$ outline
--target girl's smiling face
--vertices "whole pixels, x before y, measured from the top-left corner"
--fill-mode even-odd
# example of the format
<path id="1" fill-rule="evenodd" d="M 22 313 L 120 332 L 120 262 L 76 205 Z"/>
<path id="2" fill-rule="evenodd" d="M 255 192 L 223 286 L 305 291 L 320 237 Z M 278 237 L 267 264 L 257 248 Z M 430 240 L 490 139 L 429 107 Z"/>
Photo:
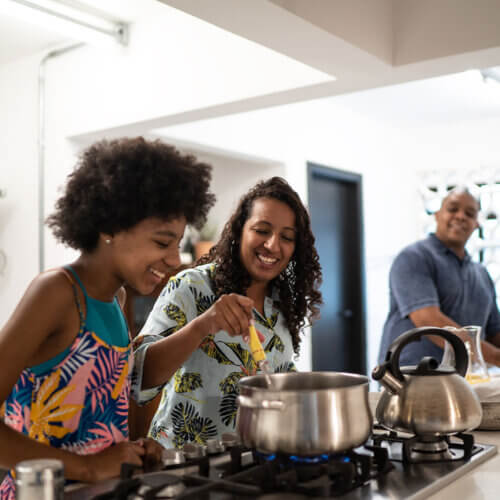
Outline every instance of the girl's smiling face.
<path id="1" fill-rule="evenodd" d="M 110 245 L 115 273 L 119 280 L 126 283 L 141 294 L 146 295 L 151 294 L 158 284 L 162 282 L 167 275 L 180 266 L 179 244 L 183 236 L 187 220 L 183 217 L 167 220 L 152 217 L 143 220 L 128 230 L 118 232 L 113 237 L 103 237 L 111 240 Z"/>

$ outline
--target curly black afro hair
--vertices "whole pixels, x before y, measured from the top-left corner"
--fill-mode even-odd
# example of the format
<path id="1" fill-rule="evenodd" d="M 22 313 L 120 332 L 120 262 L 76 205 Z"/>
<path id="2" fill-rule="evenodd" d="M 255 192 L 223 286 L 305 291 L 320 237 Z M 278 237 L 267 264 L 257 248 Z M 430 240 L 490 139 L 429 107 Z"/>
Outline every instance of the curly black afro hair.
<path id="1" fill-rule="evenodd" d="M 198 162 L 194 156 L 182 154 L 173 147 L 158 140 L 151 141 L 138 137 L 98 141 L 82 153 L 75 169 L 70 175 L 63 195 L 56 203 L 55 212 L 47 218 L 47 223 L 58 240 L 71 247 L 82 251 L 91 252 L 96 248 L 100 233 L 114 234 L 132 227 L 146 218 L 155 217 L 168 220 L 182 216 L 186 217 L 187 223 L 199 228 L 204 224 L 208 212 L 215 202 L 215 196 L 208 190 L 211 179 L 211 166 Z"/>
<path id="2" fill-rule="evenodd" d="M 314 245 L 315 239 L 311 230 L 309 214 L 297 194 L 283 178 L 273 177 L 268 180 L 260 182 L 241 198 L 235 212 L 225 226 L 218 242 L 205 256 L 198 260 L 199 264 L 211 262 L 217 263 L 214 274 L 214 288 L 217 296 L 228 293 L 246 293 L 252 279 L 240 260 L 240 243 L 244 224 L 251 215 L 253 203 L 258 198 L 272 198 L 287 204 L 295 213 L 297 234 L 294 253 L 286 269 L 270 283 L 271 288 L 277 286 L 279 293 L 279 306 L 291 335 L 295 353 L 298 354 L 300 341 L 299 333 L 306 323 L 311 324 L 319 315 L 319 305 L 323 302 L 319 287 L 322 281 L 321 268 L 318 255 Z"/>

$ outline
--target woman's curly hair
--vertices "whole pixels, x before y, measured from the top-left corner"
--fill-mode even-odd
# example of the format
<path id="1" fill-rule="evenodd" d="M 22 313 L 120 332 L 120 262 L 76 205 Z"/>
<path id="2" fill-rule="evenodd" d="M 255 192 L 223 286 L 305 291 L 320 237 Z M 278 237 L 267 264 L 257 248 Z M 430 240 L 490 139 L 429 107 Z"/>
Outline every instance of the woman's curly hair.
<path id="1" fill-rule="evenodd" d="M 215 197 L 209 190 L 211 178 L 211 166 L 198 162 L 194 156 L 182 154 L 173 147 L 158 140 L 151 141 L 139 137 L 98 141 L 82 153 L 75 169 L 70 175 L 63 195 L 56 203 L 55 212 L 46 219 L 58 240 L 75 249 L 90 252 L 96 248 L 100 232 L 112 234 L 129 229 L 146 218 L 157 217 L 165 220 L 185 216 L 188 223 L 198 227 L 202 226 L 209 210 L 215 202 Z"/>
<path id="2" fill-rule="evenodd" d="M 253 203 L 258 198 L 272 198 L 287 204 L 295 213 L 296 235 L 295 249 L 287 268 L 270 283 L 271 287 L 276 286 L 279 292 L 279 306 L 291 335 L 295 353 L 299 354 L 300 332 L 307 320 L 309 324 L 319 316 L 319 305 L 323 302 L 319 289 L 322 279 L 321 268 L 318 255 L 314 245 L 315 239 L 311 230 L 309 214 L 297 194 L 283 178 L 273 176 L 270 180 L 260 182 L 241 198 L 235 211 L 225 226 L 219 240 L 209 253 L 199 259 L 197 264 L 212 262 L 217 264 L 214 273 L 214 288 L 217 296 L 228 293 L 238 293 L 245 294 L 251 283 L 251 277 L 240 260 L 240 243 L 244 224 L 251 215 Z"/>

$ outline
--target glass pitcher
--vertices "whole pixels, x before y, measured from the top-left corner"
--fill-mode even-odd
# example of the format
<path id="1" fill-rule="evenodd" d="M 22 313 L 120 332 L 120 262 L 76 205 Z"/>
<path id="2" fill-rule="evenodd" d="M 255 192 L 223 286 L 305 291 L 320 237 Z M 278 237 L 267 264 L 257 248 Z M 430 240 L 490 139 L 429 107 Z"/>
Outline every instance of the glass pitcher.
<path id="1" fill-rule="evenodd" d="M 469 357 L 469 362 L 467 372 L 465 378 L 471 384 L 490 381 L 490 377 L 487 366 L 482 353 L 481 346 L 481 327 L 472 325 L 459 328 L 448 326 L 444 328 L 457 334 L 461 337 L 465 344 Z M 454 351 L 449 343 L 445 342 L 444 351 L 441 366 L 455 366 Z"/>

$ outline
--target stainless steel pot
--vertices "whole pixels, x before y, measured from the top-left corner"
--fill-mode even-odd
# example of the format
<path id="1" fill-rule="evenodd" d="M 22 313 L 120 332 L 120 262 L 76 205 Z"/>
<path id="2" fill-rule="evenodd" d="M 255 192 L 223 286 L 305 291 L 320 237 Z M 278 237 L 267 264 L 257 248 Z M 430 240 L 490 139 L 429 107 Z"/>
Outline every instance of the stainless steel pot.
<path id="1" fill-rule="evenodd" d="M 240 382 L 240 392 L 236 426 L 239 435 L 244 445 L 265 453 L 279 452 L 304 456 L 341 452 L 358 446 L 365 442 L 370 434 L 372 425 L 372 418 L 368 403 L 368 378 L 361 375 L 336 372 L 309 372 L 295 373 L 272 374 L 273 389 L 268 389 L 264 375 L 245 377 Z"/>

